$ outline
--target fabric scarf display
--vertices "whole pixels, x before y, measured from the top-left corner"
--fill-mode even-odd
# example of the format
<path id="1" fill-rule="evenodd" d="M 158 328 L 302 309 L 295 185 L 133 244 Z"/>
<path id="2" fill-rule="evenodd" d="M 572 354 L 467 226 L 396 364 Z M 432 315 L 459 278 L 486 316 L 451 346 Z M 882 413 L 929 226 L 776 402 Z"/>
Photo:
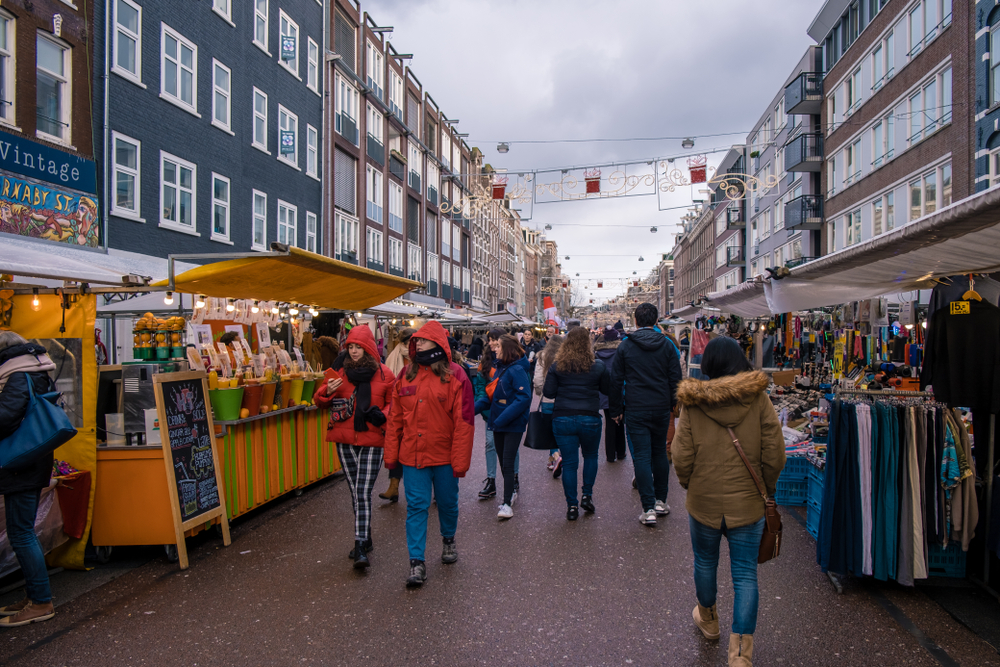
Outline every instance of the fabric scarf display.
<path id="1" fill-rule="evenodd" d="M 974 535 L 978 517 L 970 440 L 959 415 L 942 405 L 917 399 L 868 397 L 855 400 L 836 399 L 831 407 L 825 483 L 817 546 L 817 561 L 824 571 L 896 581 L 908 587 L 929 576 L 928 545 L 946 546 L 956 540 L 966 552 Z"/>

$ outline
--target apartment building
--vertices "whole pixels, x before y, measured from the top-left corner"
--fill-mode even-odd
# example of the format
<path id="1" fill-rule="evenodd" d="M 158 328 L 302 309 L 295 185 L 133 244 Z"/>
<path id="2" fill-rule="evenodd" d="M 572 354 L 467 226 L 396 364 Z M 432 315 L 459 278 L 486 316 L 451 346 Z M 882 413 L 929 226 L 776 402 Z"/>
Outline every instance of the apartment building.
<path id="1" fill-rule="evenodd" d="M 521 314 L 527 317 L 536 319 L 541 316 L 542 306 L 540 287 L 540 258 L 543 251 L 541 245 L 543 237 L 542 232 L 522 226 L 520 230 L 523 240 L 524 255 L 523 260 L 523 291 L 525 295 L 525 302 Z"/>
<path id="2" fill-rule="evenodd" d="M 686 305 L 713 291 L 715 287 L 715 253 L 716 219 L 715 210 L 709 205 L 700 205 L 694 213 L 682 217 L 682 232 L 678 235 L 676 245 L 672 253 L 675 261 L 675 305 L 680 306 Z"/>
<path id="3" fill-rule="evenodd" d="M 330 47 L 328 76 L 332 82 L 325 121 L 328 139 L 326 161 L 333 175 L 327 222 L 333 233 L 328 251 L 335 258 L 424 282 L 426 295 L 456 307 L 472 304 L 472 252 L 471 151 L 455 127 L 458 119 L 448 119 L 406 63 L 412 55 L 399 53 L 386 38 L 392 28 L 381 26 L 353 0 L 332 0 L 330 11 Z"/>
<path id="4" fill-rule="evenodd" d="M 655 270 L 658 276 L 659 294 L 657 306 L 659 312 L 662 317 L 669 315 L 674 309 L 674 292 L 675 288 L 674 283 L 675 276 L 674 261 L 672 253 L 662 253 L 660 262 Z"/>
<path id="5" fill-rule="evenodd" d="M 743 199 L 733 201 L 728 198 L 724 181 L 719 181 L 713 189 L 710 196 L 710 206 L 713 210 L 714 246 L 714 287 L 708 291 L 722 291 L 743 282 L 746 274 L 746 236 L 747 202 Z M 724 157 L 717 170 L 717 179 L 726 174 L 731 174 L 739 180 L 734 180 L 731 184 L 744 183 L 747 172 L 744 146 L 734 146 Z M 752 194 L 757 194 L 757 190 L 752 190 Z M 773 165 L 765 168 L 773 169 Z"/>
<path id="6" fill-rule="evenodd" d="M 973 193 L 972 115 L 961 111 L 972 100 L 973 70 L 969 63 L 973 37 L 971 4 L 956 4 L 964 11 L 952 12 L 952 0 L 828 0 L 807 32 L 823 46 L 822 115 L 825 160 L 822 173 L 825 200 L 813 218 L 826 224 L 822 247 L 824 254 L 849 247 L 909 223 Z"/>
<path id="7" fill-rule="evenodd" d="M 1000 183 L 1000 8 L 993 0 L 976 0 L 974 8 L 974 17 L 969 28 L 974 31 L 975 47 L 975 57 L 973 61 L 974 78 L 975 168 L 975 180 L 974 191 L 979 192 Z"/>

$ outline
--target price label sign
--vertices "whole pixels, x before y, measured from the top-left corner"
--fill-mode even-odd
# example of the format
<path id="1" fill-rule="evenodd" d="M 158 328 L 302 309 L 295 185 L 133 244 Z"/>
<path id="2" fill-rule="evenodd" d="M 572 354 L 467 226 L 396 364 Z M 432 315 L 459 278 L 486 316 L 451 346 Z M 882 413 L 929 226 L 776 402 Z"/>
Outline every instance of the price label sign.
<path id="1" fill-rule="evenodd" d="M 971 307 L 969 301 L 957 301 L 950 303 L 950 314 L 955 315 L 967 315 L 971 314 Z"/>
<path id="2" fill-rule="evenodd" d="M 262 322 L 258 322 L 255 324 L 258 340 L 258 350 L 271 346 L 270 330 L 266 323 Z"/>

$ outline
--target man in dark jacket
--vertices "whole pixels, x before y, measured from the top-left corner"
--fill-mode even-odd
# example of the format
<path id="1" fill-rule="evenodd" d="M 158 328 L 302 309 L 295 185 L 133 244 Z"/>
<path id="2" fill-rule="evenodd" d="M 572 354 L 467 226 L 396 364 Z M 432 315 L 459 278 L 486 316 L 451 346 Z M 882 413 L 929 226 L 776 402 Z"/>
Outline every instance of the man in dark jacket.
<path id="1" fill-rule="evenodd" d="M 22 467 L 0 470 L 0 492 L 4 497 L 7 534 L 25 579 L 26 599 L 0 609 L 0 627 L 15 627 L 51 619 L 54 615 L 51 590 L 43 550 L 34 531 L 36 517 L 42 489 L 49 485 L 53 466 L 53 455 L 48 453 Z M 0 334 L 0 439 L 6 438 L 18 431 L 30 403 L 29 384 L 36 397 L 52 391 L 52 382 L 48 373 L 55 370 L 55 366 L 41 346 L 29 343 L 15 332 L 3 330 Z"/>
<path id="2" fill-rule="evenodd" d="M 607 461 L 624 460 L 627 445 L 625 437 L 625 427 L 621 420 L 617 422 L 612 418 L 608 395 L 600 394 L 601 407 L 605 415 L 605 450 Z M 610 371 L 620 343 L 620 332 L 614 328 L 606 328 L 594 348 L 596 358 L 601 360 Z"/>
<path id="3" fill-rule="evenodd" d="M 657 308 L 648 302 L 636 307 L 635 316 L 638 329 L 627 337 L 619 346 L 612 365 L 612 385 L 609 397 L 611 418 L 621 422 L 624 413 L 626 434 L 632 450 L 637 485 L 644 510 L 639 520 L 646 525 L 656 525 L 656 516 L 669 514 L 670 509 L 667 500 L 669 472 L 666 444 L 675 394 L 681 378 L 678 350 L 654 327 L 658 318 Z"/>

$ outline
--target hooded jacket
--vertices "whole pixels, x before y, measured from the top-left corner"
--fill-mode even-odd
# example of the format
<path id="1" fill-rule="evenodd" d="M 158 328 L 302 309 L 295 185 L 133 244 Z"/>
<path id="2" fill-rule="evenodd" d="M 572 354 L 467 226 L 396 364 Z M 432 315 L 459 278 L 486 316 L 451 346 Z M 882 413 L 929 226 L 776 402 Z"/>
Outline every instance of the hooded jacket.
<path id="1" fill-rule="evenodd" d="M 595 344 L 594 349 L 596 358 L 604 362 L 607 369 L 612 369 L 614 359 L 617 353 L 617 350 L 621 342 L 619 339 L 612 341 L 601 341 Z M 607 394 L 601 392 L 600 399 L 600 410 L 608 410 L 610 406 L 609 398 Z"/>
<path id="2" fill-rule="evenodd" d="M 30 381 L 36 398 L 52 390 L 53 383 L 45 369 L 55 369 L 54 365 L 48 357 L 45 348 L 37 344 L 29 343 L 8 347 L 0 352 L 0 374 L 5 380 L 0 391 L 0 439 L 10 436 L 17 430 L 26 413 L 29 401 L 28 385 Z M 0 494 L 10 494 L 37 490 L 49 486 L 53 463 L 53 455 L 49 453 L 16 470 L 0 469 Z M 5 368 L 9 371 L 15 367 L 23 370 L 7 373 Z"/>
<path id="3" fill-rule="evenodd" d="M 526 429 L 531 403 L 531 391 L 528 374 L 528 363 L 526 357 L 522 356 L 517 360 L 509 364 L 497 363 L 494 378 L 499 378 L 491 401 L 485 396 L 475 403 L 475 408 L 477 413 L 489 410 L 490 415 L 487 421 L 487 429 L 493 431 L 523 433 Z"/>
<path id="4" fill-rule="evenodd" d="M 388 421 L 385 443 L 385 464 L 389 469 L 399 464 L 420 468 L 451 464 L 455 477 L 463 477 L 470 467 L 474 433 L 474 406 L 472 385 L 461 368 L 453 362 L 446 332 L 438 322 L 432 321 L 426 324 L 411 337 L 409 344 L 410 359 L 415 358 L 417 339 L 428 339 L 443 349 L 449 361 L 451 376 L 445 383 L 428 367 L 420 366 L 412 382 L 406 379 L 406 371 L 402 372 L 393 387 L 392 394 L 393 409 Z"/>
<path id="5" fill-rule="evenodd" d="M 329 422 L 326 441 L 360 446 L 383 447 L 386 429 L 385 425 L 380 427 L 368 422 L 368 431 L 355 431 L 353 417 L 340 422 Z M 335 398 L 347 398 L 354 394 L 356 387 L 348 380 L 346 369 L 342 367 L 338 370 L 327 369 L 318 389 L 314 392 L 314 401 L 320 409 L 328 409 Z M 379 408 L 388 419 L 391 411 L 391 393 L 396 378 L 387 365 L 379 363 L 379 367 L 371 381 L 371 406 Z M 346 356 L 347 346 L 353 343 L 359 345 L 378 362 L 380 358 L 371 329 L 364 324 L 351 329 L 342 347 Z M 332 395 L 327 395 L 327 381 L 340 377 L 342 383 Z"/>
<path id="6" fill-rule="evenodd" d="M 754 523 L 764 516 L 764 502 L 750 474 L 735 448 L 727 427 L 733 429 L 742 448 L 770 497 L 774 494 L 778 478 L 785 464 L 785 451 L 781 425 L 765 390 L 770 382 L 763 372 L 753 371 L 711 380 L 684 379 L 678 390 L 678 399 L 683 407 L 671 449 L 674 469 L 680 483 L 687 491 L 686 506 L 690 515 L 702 524 L 719 530 L 723 519 L 729 529 Z"/>
<path id="7" fill-rule="evenodd" d="M 611 391 L 608 395 L 611 416 L 616 417 L 627 411 L 649 411 L 666 413 L 671 411 L 676 391 L 681 379 L 680 359 L 677 350 L 661 333 L 652 328 L 641 328 L 631 334 L 619 344 L 612 364 L 611 377 Z"/>

